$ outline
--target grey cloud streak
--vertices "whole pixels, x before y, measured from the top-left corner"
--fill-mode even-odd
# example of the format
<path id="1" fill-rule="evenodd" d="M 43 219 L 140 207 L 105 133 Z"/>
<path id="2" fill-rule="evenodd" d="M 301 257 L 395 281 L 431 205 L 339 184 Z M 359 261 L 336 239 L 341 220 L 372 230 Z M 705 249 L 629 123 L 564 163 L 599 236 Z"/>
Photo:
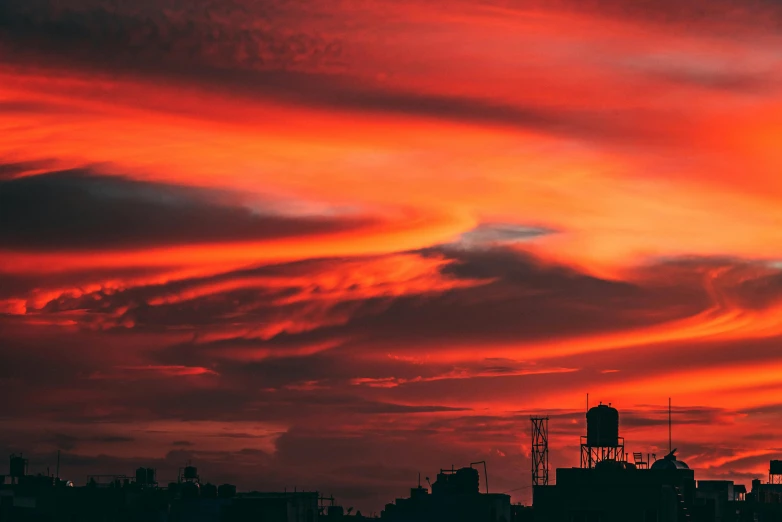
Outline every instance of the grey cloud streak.
<path id="1" fill-rule="evenodd" d="M 109 248 L 170 245 L 213 242 L 250 241 L 354 230 L 376 222 L 366 217 L 293 217 L 276 214 L 272 211 L 263 214 L 240 205 L 232 206 L 219 200 L 218 195 L 202 189 L 131 180 L 126 178 L 102 175 L 90 169 L 74 169 L 3 180 L 0 176 L 0 243 L 5 249 L 14 248 L 38 250 Z M 31 168 L 28 164 L 6 164 L 5 171 L 12 172 Z"/>

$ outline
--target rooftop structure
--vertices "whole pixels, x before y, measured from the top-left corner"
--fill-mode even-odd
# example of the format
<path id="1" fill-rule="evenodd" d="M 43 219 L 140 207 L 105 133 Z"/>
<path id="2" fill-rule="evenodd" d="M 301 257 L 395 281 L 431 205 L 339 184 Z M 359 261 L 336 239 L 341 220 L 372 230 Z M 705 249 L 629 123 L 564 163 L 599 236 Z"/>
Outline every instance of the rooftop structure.
<path id="1" fill-rule="evenodd" d="M 431 486 L 431 494 L 419 484 L 416 488 L 410 489 L 410 498 L 398 498 L 392 503 L 387 504 L 381 515 L 381 519 L 392 522 L 432 522 L 436 521 L 463 522 L 511 522 L 511 511 L 510 496 L 499 493 L 480 493 L 480 476 L 477 469 L 470 467 L 456 469 L 441 469 L 436 480 Z"/>
<path id="2" fill-rule="evenodd" d="M 599 462 L 605 460 L 625 461 L 624 439 L 619 436 L 619 415 L 617 410 L 609 405 L 608 406 L 601 404 L 586 411 L 587 435 L 581 437 L 581 468 L 592 468 Z"/>

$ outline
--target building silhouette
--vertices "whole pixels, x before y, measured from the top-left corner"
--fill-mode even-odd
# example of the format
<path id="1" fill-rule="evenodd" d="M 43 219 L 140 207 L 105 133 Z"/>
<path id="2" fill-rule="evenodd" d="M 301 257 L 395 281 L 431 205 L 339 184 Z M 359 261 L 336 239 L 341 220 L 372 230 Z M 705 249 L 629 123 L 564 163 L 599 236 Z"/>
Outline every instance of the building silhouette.
<path id="1" fill-rule="evenodd" d="M 759 480 L 753 481 L 753 491 L 748 494 L 744 485 L 725 480 L 710 480 L 696 481 L 695 471 L 676 456 L 676 449 L 671 448 L 670 403 L 669 408 L 669 453 L 659 460 L 651 454 L 633 453 L 633 462 L 628 461 L 624 448 L 624 439 L 619 436 L 619 415 L 616 409 L 602 405 L 587 410 L 587 436 L 581 438 L 581 456 L 580 467 L 556 469 L 555 485 L 537 485 L 533 487 L 532 509 L 523 515 L 519 512 L 515 521 L 555 522 L 782 522 L 782 480 L 775 480 L 775 472 L 782 474 L 782 464 L 770 463 L 769 484 L 762 484 Z"/>
<path id="2" fill-rule="evenodd" d="M 652 465 L 650 469 L 638 469 L 635 464 L 624 461 L 602 460 L 590 468 L 561 468 L 556 470 L 556 486 L 540 486 L 533 489 L 533 509 L 535 522 L 672 522 L 688 520 L 695 502 L 696 484 L 693 471 L 672 453 Z"/>
<path id="3" fill-rule="evenodd" d="M 237 487 L 231 484 L 216 485 L 202 481 L 197 469 L 189 463 L 179 470 L 177 481 L 160 486 L 153 468 L 139 467 L 133 475 L 90 475 L 85 486 L 74 487 L 73 482 L 62 480 L 53 475 L 27 475 L 27 460 L 12 454 L 8 476 L 0 475 L 0 522 L 267 522 L 340 522 L 365 520 L 359 513 L 350 514 L 334 503 L 333 497 L 326 499 L 314 491 L 253 492 L 237 493 Z M 330 500 L 330 505 L 323 504 L 322 500 Z"/>
<path id="4" fill-rule="evenodd" d="M 431 493 L 419 484 L 416 488 L 411 488 L 410 498 L 398 498 L 392 503 L 387 504 L 381 514 L 381 520 L 392 522 L 428 522 L 437 521 L 462 522 L 511 522 L 511 507 L 509 495 L 498 493 L 480 493 L 479 471 L 471 466 L 458 469 L 441 469 L 431 487 Z"/>

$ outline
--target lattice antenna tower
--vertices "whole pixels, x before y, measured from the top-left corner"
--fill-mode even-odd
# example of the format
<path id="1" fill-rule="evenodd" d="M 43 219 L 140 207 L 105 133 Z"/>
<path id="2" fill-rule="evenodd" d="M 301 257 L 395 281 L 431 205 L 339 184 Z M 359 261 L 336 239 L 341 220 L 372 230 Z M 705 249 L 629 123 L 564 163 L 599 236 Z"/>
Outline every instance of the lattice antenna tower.
<path id="1" fill-rule="evenodd" d="M 531 432 L 532 436 L 531 457 L 532 464 L 531 464 L 532 486 L 543 486 L 548 485 L 549 473 L 549 458 L 548 435 L 548 417 L 531 417 Z"/>

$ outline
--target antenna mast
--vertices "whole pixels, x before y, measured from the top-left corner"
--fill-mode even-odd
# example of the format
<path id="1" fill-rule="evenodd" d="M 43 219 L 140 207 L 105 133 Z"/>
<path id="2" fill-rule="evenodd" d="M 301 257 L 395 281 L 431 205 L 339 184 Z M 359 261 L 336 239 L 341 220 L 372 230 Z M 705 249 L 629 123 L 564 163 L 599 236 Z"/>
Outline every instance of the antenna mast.
<path id="1" fill-rule="evenodd" d="M 487 466 L 485 461 L 477 461 L 479 462 L 474 462 L 470 464 L 471 467 L 476 464 L 483 464 L 484 469 L 485 481 L 486 494 L 490 493 L 489 492 L 488 485 L 488 481 Z"/>
<path id="2" fill-rule="evenodd" d="M 671 399 L 669 396 L 668 412 L 668 416 L 669 438 L 669 454 L 672 450 L 672 431 L 671 410 Z"/>

